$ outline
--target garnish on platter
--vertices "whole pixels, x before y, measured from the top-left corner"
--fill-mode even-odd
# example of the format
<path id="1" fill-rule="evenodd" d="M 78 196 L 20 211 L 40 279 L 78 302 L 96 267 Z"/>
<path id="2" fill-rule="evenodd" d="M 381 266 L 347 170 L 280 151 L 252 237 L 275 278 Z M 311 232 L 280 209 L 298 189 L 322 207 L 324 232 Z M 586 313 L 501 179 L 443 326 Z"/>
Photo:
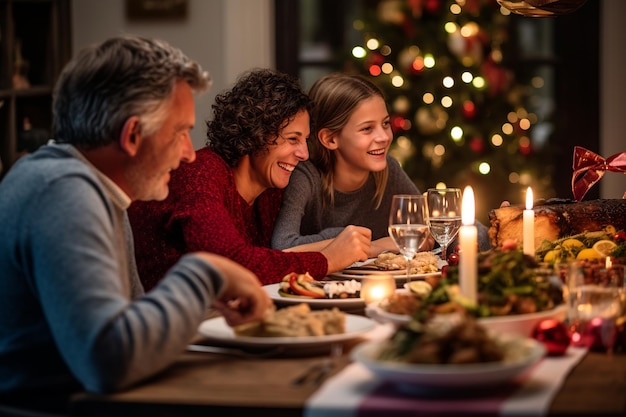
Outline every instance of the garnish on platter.
<path id="1" fill-rule="evenodd" d="M 380 304 L 381 308 L 399 314 L 409 315 L 418 320 L 423 321 L 434 315 L 462 311 L 466 311 L 470 315 L 477 318 L 525 314 L 550 310 L 563 302 L 561 286 L 538 269 L 539 265 L 534 259 L 516 248 L 498 248 L 478 254 L 478 297 L 475 303 L 462 296 L 458 283 L 458 265 L 447 266 L 444 274 L 437 284 L 429 292 L 424 283 L 411 283 L 407 285 L 409 292 L 397 294 Z"/>
<path id="2" fill-rule="evenodd" d="M 623 230 L 617 230 L 613 225 L 609 225 L 600 230 L 586 231 L 578 234 L 570 235 L 554 240 L 544 240 L 536 250 L 536 257 L 537 259 L 550 264 L 557 262 L 565 262 L 573 260 L 580 260 L 584 259 L 588 260 L 599 259 L 604 260 L 608 256 L 617 259 L 626 259 L 626 232 Z"/>
<path id="3" fill-rule="evenodd" d="M 299 274 L 293 272 L 283 277 L 278 292 L 282 297 L 293 297 L 315 299 L 336 299 L 359 298 L 361 285 L 358 281 L 354 280 L 346 281 L 317 281 L 309 273 Z"/>

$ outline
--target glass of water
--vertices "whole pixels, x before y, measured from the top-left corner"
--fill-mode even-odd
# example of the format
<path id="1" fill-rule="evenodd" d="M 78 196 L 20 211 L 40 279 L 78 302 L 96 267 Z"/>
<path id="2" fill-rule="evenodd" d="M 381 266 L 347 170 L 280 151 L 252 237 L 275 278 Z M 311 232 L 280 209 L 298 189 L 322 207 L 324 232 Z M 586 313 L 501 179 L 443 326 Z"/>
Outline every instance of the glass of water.
<path id="1" fill-rule="evenodd" d="M 406 278 L 408 282 L 411 274 L 411 262 L 429 233 L 427 204 L 424 195 L 394 195 L 392 201 L 389 217 L 388 233 L 396 245 L 406 261 Z"/>
<path id="2" fill-rule="evenodd" d="M 430 188 L 426 193 L 429 216 L 429 225 L 431 234 L 441 247 L 441 258 L 446 261 L 448 246 L 457 235 L 461 225 L 461 210 L 462 198 L 461 189 L 457 188 L 441 188 L 443 189 Z"/>

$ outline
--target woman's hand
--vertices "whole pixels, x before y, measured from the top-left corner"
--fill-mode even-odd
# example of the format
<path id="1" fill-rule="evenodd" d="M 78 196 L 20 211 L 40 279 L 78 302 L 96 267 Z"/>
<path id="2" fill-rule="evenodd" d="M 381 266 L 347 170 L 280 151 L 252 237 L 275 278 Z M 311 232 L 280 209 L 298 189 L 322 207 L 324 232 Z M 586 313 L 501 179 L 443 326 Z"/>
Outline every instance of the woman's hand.
<path id="1" fill-rule="evenodd" d="M 364 227 L 349 225 L 320 252 L 326 256 L 328 263 L 328 273 L 340 271 L 358 261 L 364 261 L 369 258 L 371 243 L 371 230 Z"/>
<path id="2" fill-rule="evenodd" d="M 389 252 L 398 253 L 398 248 L 390 237 L 384 237 L 379 239 L 378 239 L 371 242 L 370 253 L 369 257 L 372 258 L 378 257 L 381 253 L 385 252 Z"/>

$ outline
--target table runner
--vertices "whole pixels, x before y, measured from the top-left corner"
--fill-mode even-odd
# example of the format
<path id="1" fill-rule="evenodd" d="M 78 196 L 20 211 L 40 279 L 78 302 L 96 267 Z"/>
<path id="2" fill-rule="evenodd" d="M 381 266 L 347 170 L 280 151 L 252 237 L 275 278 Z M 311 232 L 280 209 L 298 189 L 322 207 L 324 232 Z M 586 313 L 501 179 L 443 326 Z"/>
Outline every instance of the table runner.
<path id="1" fill-rule="evenodd" d="M 359 363 L 352 363 L 339 373 L 324 383 L 309 399 L 305 405 L 304 417 L 368 417 L 386 414 L 390 416 L 444 416 L 448 415 L 477 416 L 488 416 L 545 415 L 554 396 L 571 370 L 584 357 L 587 349 L 570 346 L 564 356 L 544 358 L 513 383 L 490 389 L 470 393 L 442 391 L 440 395 L 429 393 L 410 392 L 391 383 L 376 379 L 372 373 Z M 390 327 L 381 326 L 368 335 L 368 339 L 378 339 L 389 333 Z"/>

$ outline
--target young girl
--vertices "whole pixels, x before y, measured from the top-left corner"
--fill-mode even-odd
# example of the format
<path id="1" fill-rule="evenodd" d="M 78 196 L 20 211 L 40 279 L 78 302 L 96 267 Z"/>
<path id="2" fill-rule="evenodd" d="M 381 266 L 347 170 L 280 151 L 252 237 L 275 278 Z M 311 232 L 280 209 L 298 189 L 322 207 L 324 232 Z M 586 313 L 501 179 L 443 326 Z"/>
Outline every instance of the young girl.
<path id="1" fill-rule="evenodd" d="M 382 91 L 374 84 L 362 77 L 342 74 L 332 74 L 323 77 L 315 82 L 310 91 L 309 96 L 313 102 L 310 148 L 310 160 L 298 164 L 284 193 L 282 206 L 275 227 L 271 243 L 274 248 L 284 248 L 321 241 L 336 236 L 348 225 L 364 226 L 372 231 L 371 258 L 385 250 L 398 251 L 387 231 L 391 197 L 395 194 L 419 194 L 420 192 L 395 159 L 387 153 L 393 138 L 389 115 Z M 432 239 L 427 245 L 432 248 Z"/>
<path id="2" fill-rule="evenodd" d="M 309 95 L 314 104 L 311 114 L 312 123 L 309 161 L 298 164 L 285 191 L 279 216 L 276 222 L 272 239 L 272 248 L 284 248 L 321 241 L 335 236 L 349 225 L 363 226 L 371 230 L 372 238 L 369 257 L 376 257 L 383 251 L 398 251 L 388 234 L 388 221 L 391 202 L 393 194 L 420 194 L 419 190 L 397 162 L 388 152 L 393 137 L 383 92 L 375 84 L 360 76 L 335 73 L 319 78 L 311 88 Z M 491 247 L 486 227 L 477 221 L 479 250 L 485 250 Z M 420 249 L 429 251 L 435 244 L 431 236 Z M 456 246 L 454 241 L 450 246 L 451 251 Z"/>

